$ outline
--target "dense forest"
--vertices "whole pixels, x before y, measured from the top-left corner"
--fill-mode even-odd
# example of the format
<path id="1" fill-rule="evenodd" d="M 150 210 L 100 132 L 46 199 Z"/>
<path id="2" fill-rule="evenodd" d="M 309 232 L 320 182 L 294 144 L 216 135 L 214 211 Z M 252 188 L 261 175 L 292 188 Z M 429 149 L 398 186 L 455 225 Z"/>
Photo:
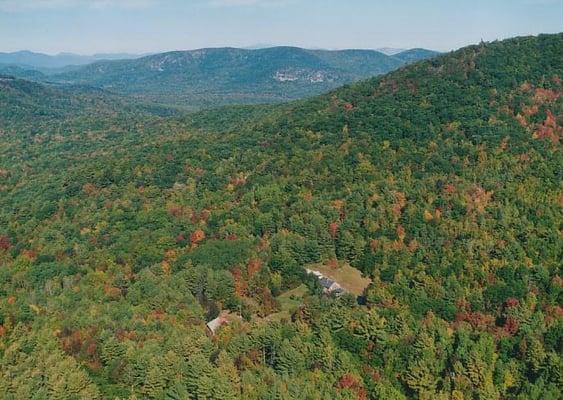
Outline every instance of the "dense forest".
<path id="1" fill-rule="evenodd" d="M 563 382 L 562 227 L 563 196 L 561 178 L 563 34 L 519 38 L 471 46 L 312 98 L 280 105 L 227 107 L 191 114 L 180 114 L 83 87 L 56 87 L 0 76 L 0 392 L 5 399 L 351 399 L 420 400 L 560 399 Z M 361 294 L 326 295 L 317 279 L 304 270 L 316 266 L 336 273 L 353 266 L 372 282 Z M 233 318 L 213 334 L 205 324 L 228 311 Z"/>

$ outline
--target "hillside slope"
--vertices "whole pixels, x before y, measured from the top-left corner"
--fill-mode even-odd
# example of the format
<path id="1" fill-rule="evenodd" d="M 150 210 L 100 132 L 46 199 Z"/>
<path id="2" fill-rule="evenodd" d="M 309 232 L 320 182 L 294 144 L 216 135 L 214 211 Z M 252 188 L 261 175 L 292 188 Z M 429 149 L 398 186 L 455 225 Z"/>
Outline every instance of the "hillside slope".
<path id="1" fill-rule="evenodd" d="M 561 170 L 563 34 L 519 38 L 472 46 L 313 98 L 277 106 L 231 107 L 173 118 L 100 116 L 97 126 L 77 125 L 71 115 L 58 118 L 56 130 L 30 119 L 18 125 L 4 125 L 0 150 L 0 386 L 7 399 L 40 397 L 47 398 L 314 399 L 559 399 L 563 334 L 560 224 L 562 220 Z M 303 267 L 323 263 L 328 270 L 350 263 L 373 281 L 359 305 L 353 296 L 326 297 L 315 278 L 305 275 Z M 231 311 L 232 321 L 211 336 L 204 326 L 223 310 Z"/>
<path id="2" fill-rule="evenodd" d="M 0 74 L 6 76 L 11 76 L 16 77 L 22 79 L 34 81 L 41 81 L 47 78 L 43 73 L 28 67 L 21 67 L 16 65 L 6 64 L 0 64 Z"/>
<path id="3" fill-rule="evenodd" d="M 277 47 L 254 50 L 228 48 L 206 49 L 158 54 L 134 60 L 99 62 L 52 78 L 59 81 L 92 85 L 160 102 L 198 108 L 211 105 L 275 102 L 318 94 L 346 83 L 391 71 L 406 63 L 431 56 L 432 52 L 424 53 L 414 53 L 405 60 L 370 50 L 349 50 L 337 51 L 309 50 L 291 47 Z"/>
<path id="4" fill-rule="evenodd" d="M 0 125 L 5 128 L 15 130 L 21 127 L 45 125 L 56 123 L 66 120 L 75 120 L 79 118 L 90 118 L 91 122 L 120 116 L 131 118 L 144 115 L 173 115 L 175 111 L 158 105 L 141 103 L 94 88 L 75 85 L 56 85 L 39 83 L 16 78 L 9 75 L 0 75 Z"/>

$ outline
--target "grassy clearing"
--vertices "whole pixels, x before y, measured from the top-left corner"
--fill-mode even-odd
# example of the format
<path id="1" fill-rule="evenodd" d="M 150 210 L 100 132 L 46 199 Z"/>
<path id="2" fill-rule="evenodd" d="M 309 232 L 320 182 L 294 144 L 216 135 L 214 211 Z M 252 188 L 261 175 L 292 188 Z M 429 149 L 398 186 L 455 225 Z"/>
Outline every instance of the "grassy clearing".
<path id="1" fill-rule="evenodd" d="M 301 305 L 303 297 L 307 294 L 308 288 L 303 284 L 299 286 L 282 294 L 277 298 L 280 303 L 281 309 L 284 311 L 289 311 Z"/>
<path id="2" fill-rule="evenodd" d="M 362 276 L 361 272 L 347 264 L 340 265 L 334 269 L 334 267 L 322 264 L 317 264 L 307 267 L 311 270 L 317 271 L 340 284 L 345 290 L 357 296 L 363 295 L 363 291 L 371 282 L 371 280 Z"/>
<path id="3" fill-rule="evenodd" d="M 299 308 L 303 301 L 303 298 L 307 295 L 308 291 L 307 287 L 303 284 L 278 296 L 277 299 L 279 301 L 281 310 L 277 313 L 269 315 L 266 320 L 273 321 L 279 321 L 285 319 L 290 319 L 293 312 Z"/>

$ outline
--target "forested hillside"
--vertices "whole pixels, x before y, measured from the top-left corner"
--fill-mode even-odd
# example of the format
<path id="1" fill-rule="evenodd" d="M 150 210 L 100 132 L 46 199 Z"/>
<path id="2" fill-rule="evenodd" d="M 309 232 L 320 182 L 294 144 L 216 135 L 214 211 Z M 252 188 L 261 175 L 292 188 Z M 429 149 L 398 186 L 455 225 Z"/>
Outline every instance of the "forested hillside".
<path id="1" fill-rule="evenodd" d="M 278 102 L 320 94 L 344 84 L 395 70 L 404 64 L 435 56 L 436 52 L 418 49 L 391 56 L 372 50 L 345 50 L 339 51 L 313 50 L 291 47 L 275 47 L 255 50 L 231 48 L 213 48 L 188 51 L 178 51 L 152 55 L 140 59 L 97 62 L 75 70 L 48 77 L 52 80 L 90 85 L 148 100 L 195 109 L 228 104 L 246 104 Z"/>
<path id="2" fill-rule="evenodd" d="M 10 75 L 0 75 L 0 127 L 13 130 L 31 128 L 36 132 L 40 130 L 64 123 L 77 129 L 71 121 L 85 119 L 89 125 L 83 128 L 92 128 L 97 122 L 101 122 L 111 117 L 133 119 L 140 115 L 170 115 L 176 112 L 172 109 L 150 103 L 137 102 L 95 88 L 75 85 L 65 86 L 38 83 L 16 78 Z"/>
<path id="3" fill-rule="evenodd" d="M 90 94 L 73 97 L 75 108 L 61 107 L 66 91 L 4 78 L 0 82 L 0 369 L 0 391 L 6 399 L 453 399 L 559 399 L 562 385 L 562 210 L 561 170 L 563 33 L 479 44 L 309 99 L 276 106 L 240 106 L 179 116 L 109 101 L 96 118 L 89 110 Z M 360 299 L 347 293 L 340 297 L 324 294 L 316 278 L 304 272 L 319 265 L 335 274 L 351 265 L 372 280 Z M 230 311 L 230 322 L 212 334 L 205 326 L 222 312 Z"/>
<path id="4" fill-rule="evenodd" d="M 0 75 L 7 77 L 16 77 L 22 79 L 34 81 L 40 81 L 46 79 L 46 76 L 42 73 L 36 70 L 34 70 L 28 67 L 23 67 L 12 65 L 0 64 Z"/>

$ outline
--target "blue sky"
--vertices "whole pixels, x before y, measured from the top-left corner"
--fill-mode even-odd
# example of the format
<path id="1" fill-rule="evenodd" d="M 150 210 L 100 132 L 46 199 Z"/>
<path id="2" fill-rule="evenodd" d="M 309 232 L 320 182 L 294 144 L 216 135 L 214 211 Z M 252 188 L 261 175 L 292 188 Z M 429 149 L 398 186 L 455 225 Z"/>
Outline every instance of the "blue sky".
<path id="1" fill-rule="evenodd" d="M 0 51 L 14 51 L 24 49 L 49 53 L 72 52 L 87 54 L 106 52 L 151 52 L 208 47 L 230 46 L 243 47 L 257 44 L 288 45 L 319 48 L 336 48 L 423 47 L 441 50 L 455 49 L 482 40 L 492 40 L 521 35 L 563 31 L 563 0 L 257 0 L 0 0 Z"/>

